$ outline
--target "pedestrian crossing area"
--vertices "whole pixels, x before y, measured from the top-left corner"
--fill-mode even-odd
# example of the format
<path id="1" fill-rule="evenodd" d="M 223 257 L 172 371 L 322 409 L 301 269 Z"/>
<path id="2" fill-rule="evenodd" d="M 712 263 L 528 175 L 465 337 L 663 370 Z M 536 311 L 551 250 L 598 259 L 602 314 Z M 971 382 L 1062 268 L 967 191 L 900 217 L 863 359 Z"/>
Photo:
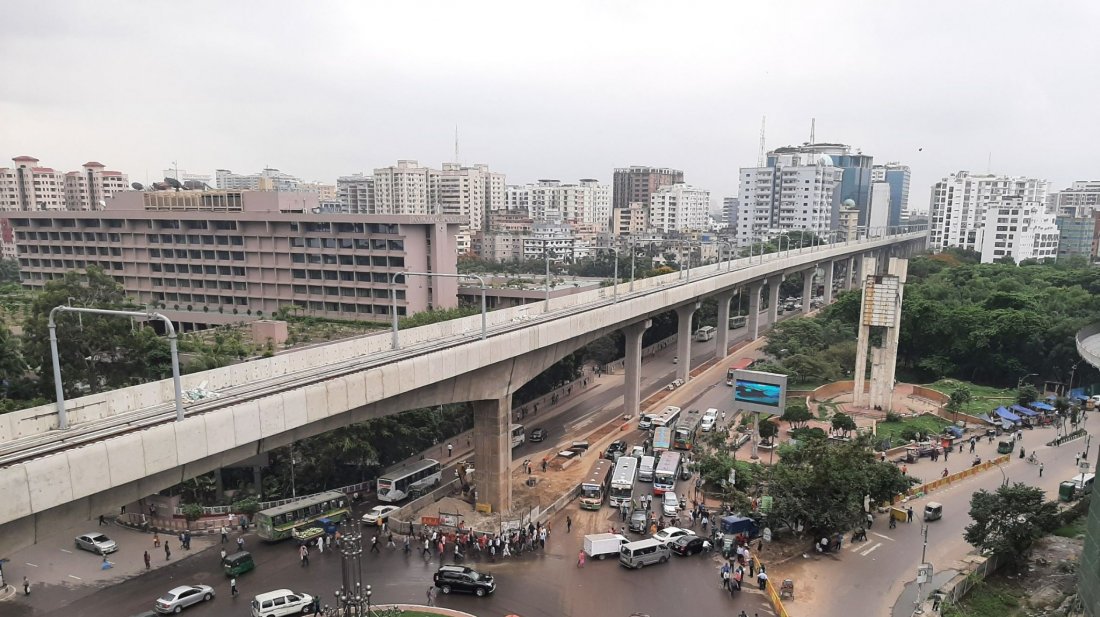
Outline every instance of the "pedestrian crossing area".
<path id="1" fill-rule="evenodd" d="M 863 557 L 868 557 L 884 546 L 888 545 L 889 542 L 894 542 L 894 539 L 886 535 L 875 532 L 868 532 L 868 540 L 856 543 L 849 543 L 847 550 L 852 553 L 856 553 Z"/>

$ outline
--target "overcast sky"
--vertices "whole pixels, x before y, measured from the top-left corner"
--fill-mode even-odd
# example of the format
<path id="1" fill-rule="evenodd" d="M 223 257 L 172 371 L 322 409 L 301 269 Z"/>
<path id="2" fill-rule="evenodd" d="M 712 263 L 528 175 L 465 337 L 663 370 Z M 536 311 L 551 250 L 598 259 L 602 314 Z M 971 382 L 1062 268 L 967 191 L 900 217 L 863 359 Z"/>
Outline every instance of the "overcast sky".
<path id="1" fill-rule="evenodd" d="M 193 172 L 225 168 L 245 174 L 270 165 L 308 180 L 332 182 L 340 175 L 386 166 L 406 157 L 436 166 L 453 158 L 455 125 L 459 127 L 462 162 L 483 162 L 507 174 L 509 183 L 590 177 L 609 181 L 614 167 L 641 164 L 683 169 L 687 181 L 712 191 L 713 198 L 737 194 L 737 167 L 756 165 L 761 118 L 766 115 L 768 148 L 808 141 L 811 117 L 817 120 L 816 140 L 849 143 L 881 162 L 901 161 L 914 169 L 910 205 L 926 209 L 930 183 L 953 170 L 992 171 L 1048 178 L 1059 189 L 1075 179 L 1100 179 L 1097 112 L 1100 108 L 1100 3 L 1089 1 L 903 2 L 552 2 L 219 2 L 7 2 L 0 17 L 0 54 L 5 68 L 0 90 L 0 162 L 25 153 L 66 171 L 94 158 L 138 181 L 155 180 L 173 161 Z"/>

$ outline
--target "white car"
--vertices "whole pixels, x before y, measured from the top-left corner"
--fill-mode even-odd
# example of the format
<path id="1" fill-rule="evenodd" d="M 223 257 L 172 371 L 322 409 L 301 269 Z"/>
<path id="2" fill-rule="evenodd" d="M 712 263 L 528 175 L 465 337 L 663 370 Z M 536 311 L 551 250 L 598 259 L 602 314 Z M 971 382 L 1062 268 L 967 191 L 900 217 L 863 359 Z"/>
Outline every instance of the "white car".
<path id="1" fill-rule="evenodd" d="M 663 546 L 668 546 L 673 539 L 685 535 L 695 535 L 694 531 L 675 527 L 666 527 L 652 536 L 653 539 L 657 541 Z"/>
<path id="2" fill-rule="evenodd" d="M 157 612 L 162 614 L 171 613 L 178 613 L 184 608 L 200 602 L 213 600 L 215 593 L 212 587 L 205 585 L 194 585 L 192 586 L 182 586 L 174 588 L 158 599 L 154 607 Z"/>
<path id="3" fill-rule="evenodd" d="M 101 555 L 105 555 L 114 552 L 118 549 L 117 543 L 101 533 L 88 533 L 75 538 L 75 544 L 76 548 L 89 551 Z"/>
<path id="4" fill-rule="evenodd" d="M 663 494 L 662 507 L 663 514 L 668 517 L 674 518 L 678 515 L 680 508 L 680 501 L 677 495 L 673 491 L 668 491 Z"/>
<path id="5" fill-rule="evenodd" d="M 382 525 L 394 511 L 398 510 L 399 506 L 387 505 L 380 505 L 374 507 L 362 517 L 362 523 L 369 525 Z"/>

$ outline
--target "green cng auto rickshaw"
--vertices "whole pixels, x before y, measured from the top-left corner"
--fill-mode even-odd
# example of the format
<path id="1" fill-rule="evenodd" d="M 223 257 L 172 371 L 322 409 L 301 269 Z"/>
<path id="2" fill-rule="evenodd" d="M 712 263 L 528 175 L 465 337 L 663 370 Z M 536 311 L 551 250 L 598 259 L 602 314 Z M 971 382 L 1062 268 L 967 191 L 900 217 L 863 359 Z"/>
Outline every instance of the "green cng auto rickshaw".
<path id="1" fill-rule="evenodd" d="M 241 551 L 227 556 L 222 560 L 223 568 L 227 577 L 234 577 L 254 569 L 255 563 L 251 554 L 246 551 Z"/>
<path id="2" fill-rule="evenodd" d="M 997 451 L 1000 454 L 1009 454 L 1013 452 L 1015 447 L 1015 440 L 1010 439 L 1008 440 L 1001 440 L 998 442 Z"/>

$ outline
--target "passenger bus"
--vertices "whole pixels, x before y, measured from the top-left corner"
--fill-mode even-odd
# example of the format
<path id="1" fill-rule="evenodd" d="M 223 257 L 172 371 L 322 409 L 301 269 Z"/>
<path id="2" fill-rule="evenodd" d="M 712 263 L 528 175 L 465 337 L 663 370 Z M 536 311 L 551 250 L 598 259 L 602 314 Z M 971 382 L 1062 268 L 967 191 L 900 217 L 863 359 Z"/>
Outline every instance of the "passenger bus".
<path id="1" fill-rule="evenodd" d="M 277 541 L 291 537 L 295 529 L 312 527 L 322 519 L 327 519 L 332 522 L 337 522 L 350 515 L 349 500 L 343 493 L 336 491 L 328 491 L 313 495 L 291 503 L 257 512 L 253 518 L 256 524 L 258 537 L 266 541 Z"/>
<path id="2" fill-rule="evenodd" d="M 668 406 L 664 411 L 652 417 L 651 421 L 652 427 L 660 427 L 665 426 L 670 427 L 674 427 L 680 416 L 681 408 L 673 406 Z"/>
<path id="3" fill-rule="evenodd" d="M 392 503 L 402 501 L 415 491 L 419 493 L 440 483 L 442 465 L 434 459 L 425 459 L 392 468 L 377 480 L 377 494 L 380 501 Z"/>
<path id="4" fill-rule="evenodd" d="M 662 452 L 670 449 L 672 445 L 672 427 L 658 427 L 654 429 L 653 448 L 653 452 L 655 456 L 660 454 Z"/>
<path id="5" fill-rule="evenodd" d="M 581 484 L 580 507 L 587 510 L 599 510 L 602 506 L 604 498 L 607 494 L 615 463 L 605 459 L 598 459 L 593 465 L 585 480 Z"/>
<path id="6" fill-rule="evenodd" d="M 748 358 L 743 358 L 738 360 L 728 368 L 726 379 L 726 386 L 734 386 L 734 372 L 738 370 L 744 370 L 749 368 L 755 360 Z"/>
<path id="7" fill-rule="evenodd" d="M 511 430 L 511 447 L 515 448 L 525 443 L 526 437 L 525 429 L 523 425 L 513 424 Z"/>
<path id="8" fill-rule="evenodd" d="M 680 453 L 675 451 L 669 450 L 661 455 L 654 473 L 653 492 L 654 495 L 662 495 L 668 491 L 675 491 L 675 486 L 680 473 L 681 459 Z"/>
<path id="9" fill-rule="evenodd" d="M 732 315 L 729 320 L 729 329 L 736 329 L 747 326 L 747 315 Z"/>
<path id="10" fill-rule="evenodd" d="M 717 331 L 715 327 L 711 326 L 705 326 L 698 329 L 695 333 L 694 337 L 696 341 L 703 342 L 712 340 L 715 336 Z"/>
<path id="11" fill-rule="evenodd" d="M 639 460 L 633 457 L 623 456 L 616 463 L 612 477 L 609 495 L 609 503 L 614 506 L 631 505 L 633 497 L 633 491 Z"/>
<path id="12" fill-rule="evenodd" d="M 702 418 L 698 408 L 688 412 L 677 424 L 673 430 L 673 447 L 682 450 L 689 450 L 693 449 L 697 432 L 699 428 Z"/>

